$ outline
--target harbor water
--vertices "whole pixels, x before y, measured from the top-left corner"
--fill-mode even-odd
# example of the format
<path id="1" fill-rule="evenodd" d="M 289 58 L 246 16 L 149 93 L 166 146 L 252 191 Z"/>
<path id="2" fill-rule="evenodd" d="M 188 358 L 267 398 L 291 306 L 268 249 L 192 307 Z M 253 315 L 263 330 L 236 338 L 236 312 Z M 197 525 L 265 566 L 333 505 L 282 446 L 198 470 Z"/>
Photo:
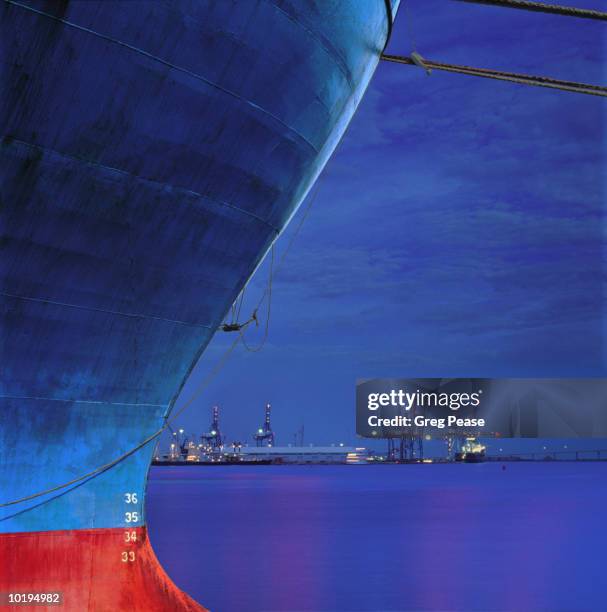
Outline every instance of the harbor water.
<path id="1" fill-rule="evenodd" d="M 162 564 L 176 584 L 214 612 L 255 611 L 398 611 L 403 610 L 520 611 L 597 611 L 607 609 L 607 462 L 544 462 L 540 463 L 490 463 L 466 465 L 286 466 L 156 467 L 151 470 L 147 495 L 147 513 L 151 542 Z"/>

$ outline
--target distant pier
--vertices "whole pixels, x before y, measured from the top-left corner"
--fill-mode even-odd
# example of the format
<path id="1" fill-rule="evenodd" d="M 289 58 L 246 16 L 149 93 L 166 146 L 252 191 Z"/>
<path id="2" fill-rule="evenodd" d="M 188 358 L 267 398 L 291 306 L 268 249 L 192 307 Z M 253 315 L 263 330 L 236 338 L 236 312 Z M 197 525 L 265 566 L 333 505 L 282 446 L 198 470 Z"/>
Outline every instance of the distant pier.
<path id="1" fill-rule="evenodd" d="M 334 446 L 275 446 L 237 447 L 231 452 L 205 453 L 195 453 L 185 456 L 175 456 L 167 455 L 154 457 L 153 465 L 201 465 L 215 464 L 246 465 L 257 464 L 262 465 L 275 464 L 366 464 L 373 457 L 372 453 L 367 448 L 341 445 Z"/>

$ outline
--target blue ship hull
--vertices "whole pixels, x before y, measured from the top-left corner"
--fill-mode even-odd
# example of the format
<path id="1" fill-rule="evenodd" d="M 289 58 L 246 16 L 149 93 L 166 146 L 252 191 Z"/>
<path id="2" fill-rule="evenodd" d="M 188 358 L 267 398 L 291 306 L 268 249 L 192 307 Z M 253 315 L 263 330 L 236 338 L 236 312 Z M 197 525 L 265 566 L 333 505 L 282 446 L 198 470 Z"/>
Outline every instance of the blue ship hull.
<path id="1" fill-rule="evenodd" d="M 398 1 L 371 0 L 73 1 L 4 1 L 0 3 L 0 265 L 1 369 L 0 392 L 0 502 L 11 502 L 65 483 L 112 461 L 160 429 L 189 373 L 248 278 L 304 198 L 341 138 L 370 80 L 386 42 Z M 145 486 L 153 442 L 110 469 L 52 493 L 0 508 L 0 534 L 143 527 Z M 125 511 L 137 512 L 137 520 L 126 526 Z M 137 502 L 125 507 L 125 493 L 136 494 Z"/>

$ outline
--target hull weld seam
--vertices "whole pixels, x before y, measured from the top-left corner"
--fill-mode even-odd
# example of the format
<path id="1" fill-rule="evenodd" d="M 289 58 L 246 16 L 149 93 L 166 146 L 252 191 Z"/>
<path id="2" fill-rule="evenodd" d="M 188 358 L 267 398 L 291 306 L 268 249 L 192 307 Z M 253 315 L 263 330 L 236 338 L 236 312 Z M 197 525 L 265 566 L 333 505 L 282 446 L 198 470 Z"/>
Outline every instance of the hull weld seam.
<path id="1" fill-rule="evenodd" d="M 154 61 L 192 77 L 225 94 L 248 105 L 255 110 L 273 119 L 297 137 L 308 146 L 317 154 L 321 151 L 307 138 L 293 127 L 266 109 L 250 100 L 208 79 L 201 75 L 180 66 L 174 64 L 149 52 L 128 43 L 67 20 L 63 19 L 13 0 L 4 0 L 9 4 L 61 23 L 78 30 L 92 35 L 140 54 Z"/>
<path id="2" fill-rule="evenodd" d="M 173 185 L 172 184 L 141 176 L 116 167 L 110 166 L 85 158 L 72 155 L 55 149 L 24 141 L 17 138 L 11 137 L 10 142 L 21 146 L 37 150 L 77 162 L 87 164 L 111 172 L 124 175 L 137 180 L 184 193 L 195 197 L 199 199 L 204 203 L 210 203 L 231 209 L 239 213 L 252 218 L 258 221 L 266 226 L 278 235 L 281 231 L 265 219 L 256 214 L 241 208 L 231 203 L 208 196 L 187 188 Z"/>
<path id="3" fill-rule="evenodd" d="M 60 398 L 37 396 L 30 396 L 8 395 L 0 394 L 0 399 L 23 400 L 52 401 L 70 403 L 77 403 L 96 404 L 116 406 L 141 407 L 168 408 L 170 404 L 142 403 L 116 402 L 112 402 L 100 400 L 74 399 L 72 398 Z"/>
<path id="4" fill-rule="evenodd" d="M 355 83 L 351 72 L 346 62 L 336 49 L 331 45 L 331 41 L 322 36 L 308 27 L 301 21 L 297 19 L 280 6 L 272 2 L 269 2 L 270 5 L 284 15 L 289 20 L 294 23 L 307 33 L 308 35 L 316 40 L 334 64 L 343 75 L 351 89 L 355 90 Z"/>
<path id="5" fill-rule="evenodd" d="M 136 313 L 129 313 L 76 304 L 61 302 L 43 298 L 19 295 L 8 293 L 0 290 L 0 295 L 8 298 L 47 304 L 58 306 L 78 309 L 97 312 L 114 315 L 133 318 L 139 318 L 162 321 L 164 322 L 202 328 L 209 329 L 214 329 L 213 325 L 176 320 L 165 318 L 159 316 Z"/>

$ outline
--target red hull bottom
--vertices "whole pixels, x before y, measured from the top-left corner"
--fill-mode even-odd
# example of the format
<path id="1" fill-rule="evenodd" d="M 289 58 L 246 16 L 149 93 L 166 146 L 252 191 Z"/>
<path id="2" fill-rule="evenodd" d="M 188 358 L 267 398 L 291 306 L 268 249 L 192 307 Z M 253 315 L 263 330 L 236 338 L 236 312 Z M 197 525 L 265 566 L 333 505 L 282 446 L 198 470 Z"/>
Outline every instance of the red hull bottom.
<path id="1" fill-rule="evenodd" d="M 167 612 L 171 611 L 204 612 L 204 608 L 176 587 L 161 567 L 150 545 L 145 527 L 133 529 L 97 529 L 5 534 L 0 534 L 0 591 L 2 598 L 0 609 L 20 611 L 32 610 L 120 612 L 125 611 Z M 12 605 L 7 603 L 7 593 L 44 593 L 61 592 L 63 603 L 49 606 L 43 604 L 29 605 Z"/>

